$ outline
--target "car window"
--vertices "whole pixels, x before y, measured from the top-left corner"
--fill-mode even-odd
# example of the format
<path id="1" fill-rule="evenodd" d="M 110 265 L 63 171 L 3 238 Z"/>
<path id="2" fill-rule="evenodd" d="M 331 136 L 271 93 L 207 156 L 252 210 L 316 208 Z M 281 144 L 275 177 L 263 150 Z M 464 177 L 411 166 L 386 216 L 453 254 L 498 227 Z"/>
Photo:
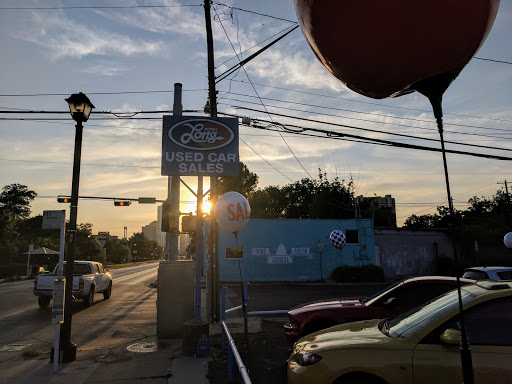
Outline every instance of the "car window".
<path id="1" fill-rule="evenodd" d="M 98 264 L 100 272 L 101 273 L 103 273 L 101 274 L 105 273 L 104 268 L 101 264 Z"/>
<path id="2" fill-rule="evenodd" d="M 401 287 L 399 287 L 393 292 L 386 296 L 385 301 L 391 297 L 397 297 L 397 305 L 403 306 L 414 307 L 421 305 L 451 290 L 457 288 L 455 284 L 435 282 L 420 282 L 422 281 L 411 284 L 405 284 Z"/>
<path id="3" fill-rule="evenodd" d="M 91 274 L 91 269 L 89 264 L 79 264 L 75 263 L 73 267 L 73 274 L 76 275 L 84 275 Z M 68 264 L 64 264 L 64 273 L 66 273 L 67 265 Z"/>
<path id="4" fill-rule="evenodd" d="M 497 274 L 501 280 L 512 280 L 512 270 L 508 270 L 508 271 L 497 272 Z"/>
<path id="5" fill-rule="evenodd" d="M 449 312 L 458 306 L 458 296 L 457 291 L 453 291 L 424 306 L 420 306 L 415 309 L 414 310 L 403 315 L 400 315 L 390 320 L 389 325 L 390 329 L 389 336 L 396 338 L 404 338 L 413 334 L 422 329 L 430 323 L 440 317 Z M 473 299 L 475 295 L 463 289 L 461 290 L 462 302 L 464 303 Z"/>
<path id="6" fill-rule="evenodd" d="M 512 332 L 510 332 L 510 324 L 512 324 L 512 297 L 505 297 L 482 303 L 464 312 L 464 320 L 470 345 L 491 345 L 512 346 Z M 429 344 L 441 344 L 440 336 L 446 329 L 451 328 L 460 330 L 460 320 L 459 315 L 456 315 L 428 335 L 422 342 Z"/>
<path id="7" fill-rule="evenodd" d="M 468 270 L 464 272 L 463 278 L 466 278 L 476 280 L 482 280 L 489 279 L 489 277 L 486 272 L 482 271 L 474 270 Z"/>
<path id="8" fill-rule="evenodd" d="M 100 272 L 101 274 L 100 269 L 98 264 L 94 264 L 96 272 L 97 273 L 99 274 Z"/>

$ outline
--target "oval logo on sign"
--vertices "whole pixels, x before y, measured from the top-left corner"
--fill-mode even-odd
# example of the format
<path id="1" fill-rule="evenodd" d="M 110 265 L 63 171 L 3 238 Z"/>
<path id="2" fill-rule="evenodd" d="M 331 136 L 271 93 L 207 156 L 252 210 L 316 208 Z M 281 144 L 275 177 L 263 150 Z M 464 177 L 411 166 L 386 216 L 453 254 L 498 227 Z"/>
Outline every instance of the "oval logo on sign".
<path id="1" fill-rule="evenodd" d="M 168 135 L 171 141 L 184 148 L 196 150 L 212 150 L 221 148 L 231 143 L 235 136 L 232 130 L 226 125 L 218 121 L 201 119 L 191 119 L 182 121 L 173 125 L 168 131 Z"/>

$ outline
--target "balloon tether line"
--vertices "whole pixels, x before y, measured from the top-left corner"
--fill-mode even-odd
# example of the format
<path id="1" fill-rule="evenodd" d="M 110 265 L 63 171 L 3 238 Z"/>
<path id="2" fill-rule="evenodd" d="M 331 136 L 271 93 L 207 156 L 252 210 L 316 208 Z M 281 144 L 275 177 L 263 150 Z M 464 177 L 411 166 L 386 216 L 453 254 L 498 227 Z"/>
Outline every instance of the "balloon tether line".
<path id="1" fill-rule="evenodd" d="M 422 81 L 415 84 L 413 88 L 428 98 L 432 106 L 440 137 L 448 201 L 450 216 L 450 232 L 456 266 L 459 267 L 459 264 L 454 236 L 455 212 L 451 196 L 447 165 L 443 132 L 443 122 L 442 99 L 444 93 L 453 80 L 457 77 L 458 73 L 448 73 L 436 76 Z M 474 379 L 471 352 L 467 335 L 464 319 L 460 279 L 458 273 L 456 275 L 459 306 L 461 338 L 461 359 L 463 375 L 464 384 L 474 384 Z"/>

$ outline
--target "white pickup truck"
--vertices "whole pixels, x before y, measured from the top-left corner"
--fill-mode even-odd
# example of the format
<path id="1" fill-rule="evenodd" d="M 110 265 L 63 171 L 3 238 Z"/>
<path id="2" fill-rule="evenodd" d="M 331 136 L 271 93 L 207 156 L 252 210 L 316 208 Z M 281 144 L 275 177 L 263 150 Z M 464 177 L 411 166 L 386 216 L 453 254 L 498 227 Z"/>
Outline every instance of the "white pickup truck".
<path id="1" fill-rule="evenodd" d="M 94 294 L 102 292 L 105 300 L 110 299 L 112 288 L 112 277 L 109 271 L 105 269 L 101 263 L 90 261 L 75 261 L 73 271 L 73 299 L 83 299 L 83 304 L 87 307 L 92 305 L 94 301 Z M 38 296 L 38 303 L 40 307 L 44 308 L 48 306 L 53 294 L 53 284 L 57 274 L 58 264 L 52 274 L 42 274 L 35 277 L 33 290 L 34 295 Z M 64 277 L 66 272 L 66 262 L 64 262 Z"/>

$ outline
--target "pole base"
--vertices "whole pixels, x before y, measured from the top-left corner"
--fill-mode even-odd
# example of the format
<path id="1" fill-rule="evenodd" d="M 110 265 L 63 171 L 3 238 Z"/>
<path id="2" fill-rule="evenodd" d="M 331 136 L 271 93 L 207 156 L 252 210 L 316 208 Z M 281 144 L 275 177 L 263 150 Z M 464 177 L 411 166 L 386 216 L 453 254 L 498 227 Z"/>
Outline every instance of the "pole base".
<path id="1" fill-rule="evenodd" d="M 71 343 L 68 345 L 64 346 L 60 346 L 59 353 L 59 360 L 58 362 L 59 364 L 72 362 L 76 360 L 76 352 L 77 348 L 75 343 Z M 52 347 L 50 357 L 50 363 L 53 363 L 54 359 L 54 347 Z"/>

